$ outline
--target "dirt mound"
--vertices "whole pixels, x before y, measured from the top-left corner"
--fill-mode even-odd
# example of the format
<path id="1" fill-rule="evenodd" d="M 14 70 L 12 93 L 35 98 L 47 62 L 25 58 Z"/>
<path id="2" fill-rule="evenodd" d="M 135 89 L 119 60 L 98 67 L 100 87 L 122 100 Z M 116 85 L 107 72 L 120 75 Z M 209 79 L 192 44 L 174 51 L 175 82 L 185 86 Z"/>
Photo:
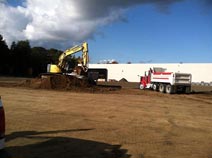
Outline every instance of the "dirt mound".
<path id="1" fill-rule="evenodd" d="M 123 79 L 119 80 L 119 82 L 128 82 L 125 78 L 121 78 Z"/>
<path id="2" fill-rule="evenodd" d="M 73 76 L 57 75 L 43 75 L 39 78 L 36 78 L 28 80 L 26 80 L 26 82 L 25 86 L 32 88 L 50 89 L 69 89 L 73 87 L 81 87 L 83 88 L 91 86 L 88 81 L 89 80 L 84 79 L 81 79 Z"/>
<path id="3" fill-rule="evenodd" d="M 36 78 L 28 80 L 27 79 L 24 86 L 27 87 L 35 89 L 45 89 L 64 90 L 68 90 L 78 92 L 93 92 L 91 93 L 98 92 L 104 92 L 113 91 L 121 89 L 121 86 L 117 86 L 97 85 L 93 84 L 92 82 L 85 78 L 78 78 L 74 76 L 56 75 L 43 75 L 39 78 Z"/>

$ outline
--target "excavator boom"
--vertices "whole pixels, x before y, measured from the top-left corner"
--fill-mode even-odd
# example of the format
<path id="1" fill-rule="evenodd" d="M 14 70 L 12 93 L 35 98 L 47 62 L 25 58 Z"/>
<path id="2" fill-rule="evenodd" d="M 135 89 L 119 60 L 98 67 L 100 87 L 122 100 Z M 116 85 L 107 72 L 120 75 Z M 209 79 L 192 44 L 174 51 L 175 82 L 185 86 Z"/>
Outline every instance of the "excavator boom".
<path id="1" fill-rule="evenodd" d="M 89 62 L 88 53 L 88 46 L 87 42 L 82 43 L 84 44 L 78 45 L 68 49 L 65 51 L 59 56 L 58 63 L 57 65 L 51 64 L 48 65 L 47 70 L 48 72 L 53 73 L 59 73 L 64 72 L 64 70 L 66 66 L 66 60 L 65 62 L 66 57 L 67 57 L 76 53 L 82 51 L 82 61 L 81 66 L 86 69 L 87 68 L 88 60 Z"/>
<path id="2" fill-rule="evenodd" d="M 62 67 L 63 62 L 66 57 L 68 56 L 76 53 L 82 51 L 82 57 L 83 61 L 82 64 L 83 66 L 87 66 L 88 60 L 88 45 L 85 41 L 82 45 L 78 45 L 66 50 L 67 51 L 65 51 L 59 56 L 59 60 L 58 65 L 60 67 Z"/>

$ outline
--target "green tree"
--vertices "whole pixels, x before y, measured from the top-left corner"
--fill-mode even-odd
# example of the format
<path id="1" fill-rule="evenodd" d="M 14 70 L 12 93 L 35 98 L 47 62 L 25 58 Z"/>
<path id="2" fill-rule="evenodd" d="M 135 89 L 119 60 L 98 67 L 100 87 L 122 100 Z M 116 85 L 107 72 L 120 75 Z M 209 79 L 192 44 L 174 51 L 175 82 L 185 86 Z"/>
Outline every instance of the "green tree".
<path id="1" fill-rule="evenodd" d="M 41 47 L 34 47 L 33 49 L 32 47 L 31 54 L 31 61 L 32 71 L 32 75 L 35 76 L 39 75 L 41 73 L 46 73 L 48 61 L 47 60 L 47 50 L 45 48 Z"/>
<path id="2" fill-rule="evenodd" d="M 62 51 L 52 48 L 48 50 L 47 53 L 47 63 L 52 64 L 57 64 L 58 63 L 58 59 L 60 55 L 61 53 L 62 55 Z"/>
<path id="3" fill-rule="evenodd" d="M 19 41 L 18 40 L 17 45 L 14 41 L 11 47 L 12 56 L 13 60 L 13 66 L 14 74 L 17 76 L 28 76 L 29 74 L 29 72 L 28 72 L 31 67 L 30 59 L 31 53 L 31 48 L 30 44 L 28 40 L 24 41 Z"/>
<path id="4" fill-rule="evenodd" d="M 10 51 L 5 41 L 4 40 L 2 35 L 0 35 L 0 74 L 7 75 L 9 74 L 10 58 Z"/>
<path id="5" fill-rule="evenodd" d="M 16 62 L 15 57 L 15 53 L 14 55 L 15 51 L 14 51 L 16 47 L 16 43 L 17 42 L 13 41 L 10 48 L 10 54 L 11 52 L 10 57 L 10 75 L 13 75 L 14 77 L 15 73 L 15 64 Z"/>
<path id="6" fill-rule="evenodd" d="M 40 74 L 41 73 L 46 73 L 47 71 L 47 65 L 50 64 L 58 64 L 58 61 L 59 57 L 63 52 L 59 50 L 52 48 L 48 50 L 42 47 L 33 47 L 32 49 L 28 40 L 15 42 L 12 42 L 10 49 L 8 47 L 2 36 L 0 34 L 0 74 L 9 74 L 15 76 L 36 76 Z M 69 56 L 64 59 L 64 62 L 69 66 L 69 70 L 73 70 L 73 68 L 77 65 L 79 61 L 82 61 L 81 57 Z"/>

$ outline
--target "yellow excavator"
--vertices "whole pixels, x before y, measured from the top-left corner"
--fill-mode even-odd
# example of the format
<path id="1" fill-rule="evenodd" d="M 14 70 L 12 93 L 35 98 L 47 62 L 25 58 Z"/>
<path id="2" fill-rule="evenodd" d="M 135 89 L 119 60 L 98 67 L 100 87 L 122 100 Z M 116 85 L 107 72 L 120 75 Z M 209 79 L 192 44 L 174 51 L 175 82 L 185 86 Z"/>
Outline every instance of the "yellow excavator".
<path id="1" fill-rule="evenodd" d="M 62 53 L 59 57 L 58 63 L 57 65 L 53 64 L 48 64 L 47 68 L 47 72 L 50 73 L 58 74 L 59 73 L 68 73 L 69 66 L 67 61 L 66 60 L 67 57 L 76 53 L 82 51 L 82 60 L 80 64 L 80 66 L 76 66 L 74 69 L 74 73 L 79 76 L 80 75 L 85 74 L 87 72 L 88 68 L 87 64 L 88 64 L 89 59 L 88 54 L 88 46 L 87 42 L 85 42 L 80 45 L 77 45 L 73 47 L 68 49 Z"/>
<path id="2" fill-rule="evenodd" d="M 85 42 L 80 45 L 77 45 L 64 51 L 59 57 L 58 62 L 58 64 L 48 64 L 47 69 L 47 73 L 41 75 L 42 82 L 45 86 L 49 85 L 49 87 L 54 89 L 60 88 L 81 87 L 86 87 L 91 85 L 95 85 L 98 78 L 98 73 L 88 73 L 88 65 L 87 65 L 89 60 L 88 53 L 88 46 L 87 42 Z M 82 58 L 81 62 L 70 71 L 69 64 L 69 63 L 67 59 L 69 56 L 81 51 L 82 53 Z"/>

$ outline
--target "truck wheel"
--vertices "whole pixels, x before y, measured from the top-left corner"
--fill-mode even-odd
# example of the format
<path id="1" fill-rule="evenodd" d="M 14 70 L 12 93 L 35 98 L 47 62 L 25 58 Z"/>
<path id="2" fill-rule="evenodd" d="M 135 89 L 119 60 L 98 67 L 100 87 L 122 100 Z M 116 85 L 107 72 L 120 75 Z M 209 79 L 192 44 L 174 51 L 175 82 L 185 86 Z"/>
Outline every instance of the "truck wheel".
<path id="1" fill-rule="evenodd" d="M 164 84 L 160 84 L 159 87 L 159 92 L 164 93 L 165 91 L 165 85 Z"/>
<path id="2" fill-rule="evenodd" d="M 143 83 L 142 85 L 141 83 L 139 87 L 142 91 L 144 88 Z"/>
<path id="3" fill-rule="evenodd" d="M 153 85 L 152 87 L 155 92 L 156 90 L 157 92 L 158 88 L 157 84 L 153 84 Z"/>
<path id="4" fill-rule="evenodd" d="M 166 93 L 170 94 L 173 93 L 173 87 L 170 85 L 166 85 Z"/>
<path id="5" fill-rule="evenodd" d="M 188 94 L 191 92 L 191 87 L 189 86 L 187 87 L 185 87 L 185 93 Z"/>

